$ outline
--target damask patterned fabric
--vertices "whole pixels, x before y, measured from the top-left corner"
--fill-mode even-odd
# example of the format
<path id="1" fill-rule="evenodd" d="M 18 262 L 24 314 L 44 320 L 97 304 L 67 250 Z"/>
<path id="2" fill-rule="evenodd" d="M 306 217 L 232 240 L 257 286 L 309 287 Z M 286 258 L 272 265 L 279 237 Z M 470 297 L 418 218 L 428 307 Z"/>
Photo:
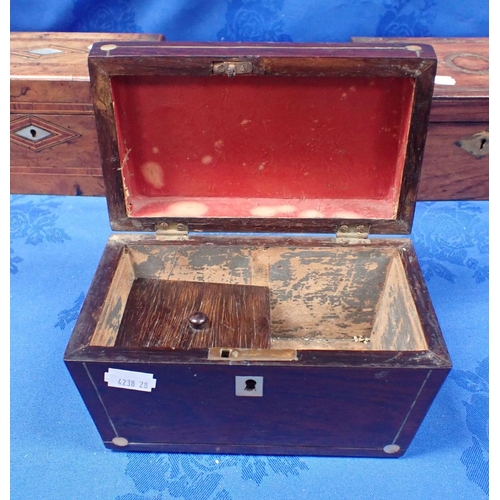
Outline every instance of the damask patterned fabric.
<path id="1" fill-rule="evenodd" d="M 18 0 L 11 3 L 11 31 L 57 31 L 161 33 L 169 40 L 212 41 L 218 40 L 235 41 L 267 41 L 322 42 L 349 41 L 351 36 L 391 36 L 488 37 L 488 0 L 442 0 L 312 0 L 308 1 L 292 0 L 156 0 L 145 2 L 141 0 L 47 0 L 42 2 L 33 0 Z"/>
<path id="2" fill-rule="evenodd" d="M 478 500 L 488 498 L 489 437 L 488 432 L 489 381 L 488 376 L 488 202 L 418 202 L 412 237 L 454 366 L 405 456 L 398 459 L 377 459 L 169 454 L 113 452 L 104 448 L 92 421 L 63 363 L 64 350 L 110 232 L 105 199 L 99 198 L 12 195 L 11 204 L 11 499 L 16 500 L 36 499 L 41 500 L 164 500 L 174 498 L 184 500 L 291 499 L 448 500 Z"/>

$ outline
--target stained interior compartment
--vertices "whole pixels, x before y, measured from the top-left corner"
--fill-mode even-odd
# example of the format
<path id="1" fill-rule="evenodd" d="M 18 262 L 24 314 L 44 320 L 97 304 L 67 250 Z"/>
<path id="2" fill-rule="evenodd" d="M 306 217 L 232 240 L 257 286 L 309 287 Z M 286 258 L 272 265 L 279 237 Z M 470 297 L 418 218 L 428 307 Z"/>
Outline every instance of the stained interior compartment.
<path id="1" fill-rule="evenodd" d="M 275 349 L 376 350 L 427 350 L 427 345 L 397 247 L 368 246 L 351 247 L 234 245 L 159 245 L 136 244 L 127 246 L 123 252 L 90 345 L 114 347 L 123 321 L 130 313 L 129 308 L 138 306 L 130 303 L 131 289 L 140 281 L 144 287 L 145 304 L 150 290 L 152 303 L 156 300 L 154 291 L 160 282 L 181 282 L 263 287 L 269 290 L 269 330 L 264 333 L 270 335 L 268 348 Z M 148 324 L 168 323 L 170 311 L 163 300 L 148 309 L 153 315 Z M 230 326 L 234 331 L 235 339 L 244 334 L 236 322 Z M 135 347 L 152 347 L 147 340 Z M 231 347 L 217 344 L 212 344 L 204 347 Z M 238 347 L 238 341 L 231 339 L 233 347 Z M 186 307 L 186 317 L 192 312 Z"/>
<path id="2" fill-rule="evenodd" d="M 392 77 L 288 76 L 238 76 L 234 78 L 219 76 L 134 76 L 111 77 L 123 183 L 128 215 L 134 217 L 347 218 L 395 219 L 401 187 L 415 83 L 411 78 Z"/>

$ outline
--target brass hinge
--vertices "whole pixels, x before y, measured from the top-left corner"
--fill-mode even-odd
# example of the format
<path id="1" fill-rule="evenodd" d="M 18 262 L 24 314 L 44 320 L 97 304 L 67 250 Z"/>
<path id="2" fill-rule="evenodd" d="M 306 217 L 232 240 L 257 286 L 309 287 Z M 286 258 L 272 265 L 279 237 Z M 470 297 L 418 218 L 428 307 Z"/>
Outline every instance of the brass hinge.
<path id="1" fill-rule="evenodd" d="M 231 61 L 226 62 L 214 62 L 212 66 L 212 70 L 213 74 L 224 74 L 230 77 L 241 74 L 251 74 L 253 70 L 253 65 L 251 62 Z"/>
<path id="2" fill-rule="evenodd" d="M 369 224 L 353 224 L 351 225 L 347 224 L 343 224 L 339 226 L 336 236 L 338 240 L 354 240 L 367 239 L 370 231 L 370 227 Z"/>
<path id="3" fill-rule="evenodd" d="M 163 240 L 188 240 L 188 227 L 186 224 L 174 222 L 167 223 L 163 222 L 156 225 L 156 233 L 157 237 Z"/>

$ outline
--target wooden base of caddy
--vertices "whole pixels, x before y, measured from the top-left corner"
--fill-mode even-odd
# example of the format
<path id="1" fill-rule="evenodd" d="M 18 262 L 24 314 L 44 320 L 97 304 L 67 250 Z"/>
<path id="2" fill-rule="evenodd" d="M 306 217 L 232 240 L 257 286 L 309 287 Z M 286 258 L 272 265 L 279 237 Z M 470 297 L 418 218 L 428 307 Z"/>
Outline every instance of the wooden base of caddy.
<path id="1" fill-rule="evenodd" d="M 165 242 L 139 237 L 112 236 L 66 355 L 66 363 L 93 417 L 106 446 L 113 449 L 229 453 L 400 456 L 406 449 L 450 368 L 445 347 L 409 240 L 371 240 L 352 245 L 325 239 L 310 241 L 284 239 Z M 206 339 L 195 348 L 176 349 L 172 340 L 160 344 L 159 339 L 168 339 L 170 308 L 157 303 L 153 290 L 160 283 L 185 281 L 250 285 L 269 289 L 272 298 L 270 309 L 254 316 L 256 325 L 266 324 L 267 315 L 271 317 L 269 347 L 261 349 L 262 337 L 241 347 L 236 335 L 241 324 L 239 314 L 209 317 L 210 325 L 199 331 L 189 328 L 189 318 L 194 312 L 212 310 L 209 302 L 195 301 L 185 309 L 175 344 L 195 342 L 202 331 Z M 150 282 L 149 300 L 156 305 L 156 323 L 165 327 L 155 335 L 152 327 L 132 349 L 116 345 L 123 319 L 139 306 L 128 298 L 133 285 L 142 279 Z M 149 391 L 117 389 L 120 384 L 141 384 L 143 378 L 156 385 Z M 123 370 L 116 385 L 105 380 L 111 370 Z M 223 340 L 211 331 L 221 327 L 226 331 Z M 245 299 L 244 305 L 251 310 L 253 302 Z M 243 390 L 238 394 L 238 384 L 243 380 Z"/>
<path id="2" fill-rule="evenodd" d="M 433 50 L 425 45 L 417 53 L 407 46 L 285 44 L 278 46 L 210 44 L 121 44 L 93 46 L 89 64 L 112 229 L 136 233 L 111 235 L 64 355 L 65 362 L 106 446 L 114 450 L 400 457 L 407 449 L 452 365 L 410 239 L 376 237 L 382 234 L 410 233 L 436 66 Z"/>

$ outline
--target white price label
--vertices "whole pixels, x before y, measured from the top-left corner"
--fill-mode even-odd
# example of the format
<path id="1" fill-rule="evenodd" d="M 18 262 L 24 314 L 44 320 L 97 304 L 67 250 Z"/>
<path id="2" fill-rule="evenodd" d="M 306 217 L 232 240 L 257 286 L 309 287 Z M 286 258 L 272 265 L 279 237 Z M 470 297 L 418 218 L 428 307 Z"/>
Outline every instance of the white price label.
<path id="1" fill-rule="evenodd" d="M 110 368 L 104 375 L 104 379 L 107 383 L 109 387 L 113 387 L 146 392 L 151 392 L 152 389 L 156 387 L 157 380 L 153 378 L 153 374 Z"/>

